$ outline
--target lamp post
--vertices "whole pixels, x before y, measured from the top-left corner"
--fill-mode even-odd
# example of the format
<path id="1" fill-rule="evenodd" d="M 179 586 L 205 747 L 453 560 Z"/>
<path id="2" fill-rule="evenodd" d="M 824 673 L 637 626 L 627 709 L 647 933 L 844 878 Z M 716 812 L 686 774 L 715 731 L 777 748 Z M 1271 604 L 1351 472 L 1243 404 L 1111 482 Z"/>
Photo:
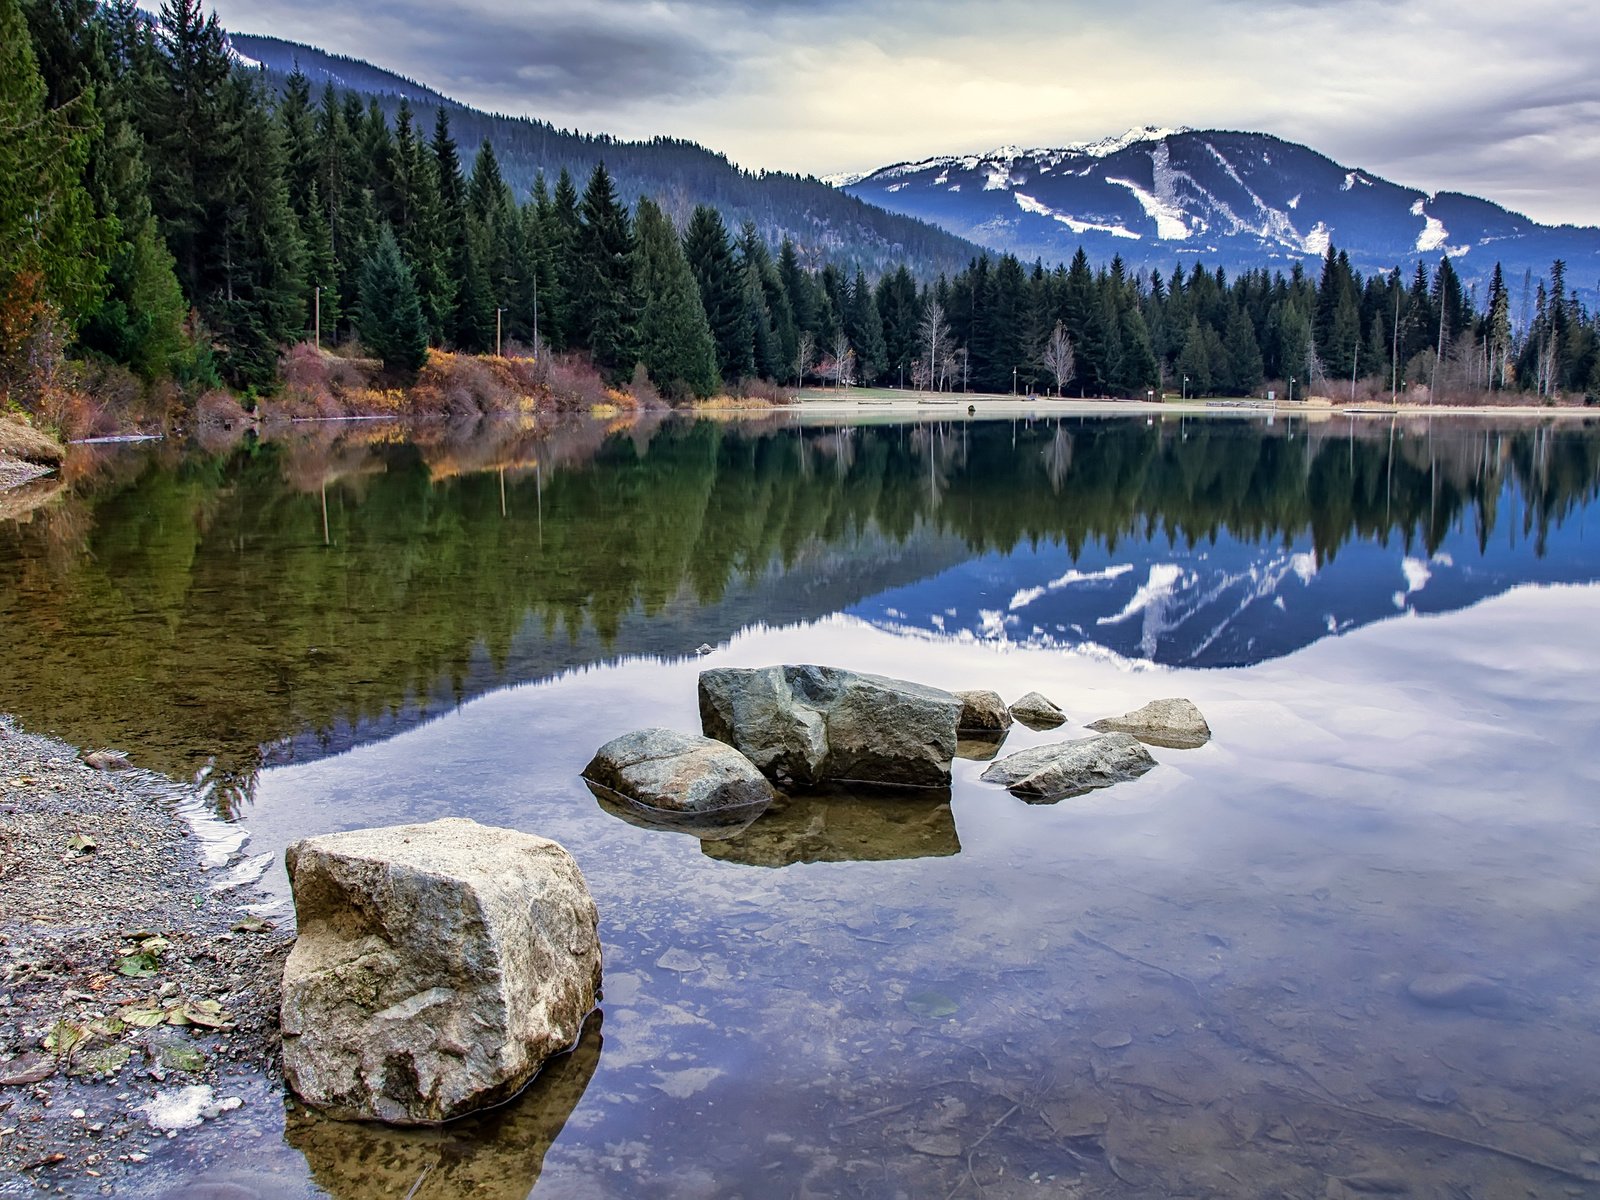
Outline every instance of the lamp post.
<path id="1" fill-rule="evenodd" d="M 501 353 L 502 339 L 501 335 L 502 327 L 502 315 L 505 310 L 503 307 L 497 307 L 496 312 L 496 358 L 501 357 Z"/>
<path id="2" fill-rule="evenodd" d="M 320 350 L 320 298 L 321 286 L 315 287 L 315 303 L 314 334 L 315 344 L 318 350 Z"/>
<path id="3" fill-rule="evenodd" d="M 1288 401 L 1292 404 L 1294 397 L 1294 386 L 1296 382 L 1296 377 L 1291 375 L 1289 379 L 1288 396 Z"/>
<path id="4" fill-rule="evenodd" d="M 1189 377 L 1184 374 L 1182 381 L 1182 398 L 1185 402 L 1187 399 L 1187 385 L 1189 381 Z"/>
<path id="5" fill-rule="evenodd" d="M 1017 382 L 1018 368 L 1014 365 L 1013 372 L 1013 396 L 1017 395 Z"/>

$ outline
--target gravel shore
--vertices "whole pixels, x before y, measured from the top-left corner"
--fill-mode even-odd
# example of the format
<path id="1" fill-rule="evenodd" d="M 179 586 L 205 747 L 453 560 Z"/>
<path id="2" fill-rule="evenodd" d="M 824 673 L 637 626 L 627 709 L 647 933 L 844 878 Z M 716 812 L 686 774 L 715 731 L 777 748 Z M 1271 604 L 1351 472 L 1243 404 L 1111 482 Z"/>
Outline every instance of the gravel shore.
<path id="1" fill-rule="evenodd" d="M 136 1179 L 141 1165 L 201 1121 L 225 1121 L 239 1103 L 219 1081 L 244 1074 L 276 1080 L 278 1069 L 277 989 L 291 934 L 247 913 L 256 896 L 249 885 L 218 890 L 227 872 L 204 870 L 193 825 L 175 808 L 184 792 L 170 780 L 90 755 L 98 770 L 65 743 L 21 732 L 0 715 L 0 1195 L 50 1190 L 74 1195 L 113 1194 Z"/>

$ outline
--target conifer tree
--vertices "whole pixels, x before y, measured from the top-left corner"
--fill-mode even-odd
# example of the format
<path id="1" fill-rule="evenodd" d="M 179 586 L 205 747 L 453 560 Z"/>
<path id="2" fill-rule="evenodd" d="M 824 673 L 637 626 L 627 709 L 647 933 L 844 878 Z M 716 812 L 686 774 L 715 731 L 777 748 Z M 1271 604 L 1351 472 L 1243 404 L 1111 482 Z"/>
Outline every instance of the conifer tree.
<path id="1" fill-rule="evenodd" d="M 360 304 L 357 316 L 357 327 L 363 346 L 381 359 L 388 370 L 415 373 L 425 364 L 428 347 L 428 328 L 411 271 L 402 254 L 392 229 L 385 225 L 357 275 Z"/>
<path id="2" fill-rule="evenodd" d="M 656 387 L 669 398 L 706 397 L 716 392 L 719 380 L 715 345 L 692 271 L 670 223 L 654 202 L 644 197 L 638 203 L 635 218 L 635 272 L 644 300 L 639 322 L 638 342 L 640 359 Z"/>
<path id="3" fill-rule="evenodd" d="M 88 139 L 77 124 L 79 115 L 70 108 L 49 109 L 29 35 L 16 0 L 0 0 L 0 366 L 19 351 L 40 317 L 53 310 L 74 324 L 97 306 L 103 294 L 104 265 L 99 256 L 105 239 L 81 176 L 88 159 Z"/>
<path id="4" fill-rule="evenodd" d="M 587 347 L 598 367 L 620 379 L 631 374 L 637 356 L 636 339 L 638 300 L 634 277 L 633 241 L 628 214 L 618 200 L 613 183 L 602 161 L 597 163 L 581 201 L 576 275 L 573 292 L 576 342 Z"/>
<path id="5" fill-rule="evenodd" d="M 754 333 L 744 301 L 743 283 L 722 218 L 710 206 L 700 205 L 695 209 L 684 235 L 684 253 L 697 285 L 716 349 L 719 375 L 730 384 L 754 373 L 753 342 Z"/>
<path id="6" fill-rule="evenodd" d="M 858 270 L 850 291 L 849 307 L 845 319 L 846 335 L 856 351 L 859 382 L 869 385 L 877 381 L 887 366 L 888 358 L 882 323 L 873 292 L 867 282 L 864 272 Z"/>

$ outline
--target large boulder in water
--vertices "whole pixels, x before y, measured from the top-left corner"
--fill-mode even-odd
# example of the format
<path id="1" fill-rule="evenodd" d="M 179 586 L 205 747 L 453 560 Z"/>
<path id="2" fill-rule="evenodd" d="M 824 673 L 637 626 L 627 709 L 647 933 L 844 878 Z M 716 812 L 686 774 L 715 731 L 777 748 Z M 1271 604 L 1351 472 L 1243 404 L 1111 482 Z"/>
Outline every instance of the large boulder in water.
<path id="1" fill-rule="evenodd" d="M 306 1102 L 332 1117 L 407 1125 L 436 1123 L 499 1104 L 519 1092 L 550 1057 L 572 1047 L 595 1000 L 601 972 L 597 910 L 575 861 L 559 844 L 539 837 L 453 818 L 435 822 L 331 834 L 296 842 L 285 852 L 300 933 L 285 965 L 281 1009 L 284 1071 L 289 1084 Z"/>
<path id="2" fill-rule="evenodd" d="M 980 778 L 1002 784 L 1019 797 L 1034 802 L 1051 802 L 1140 777 L 1156 764 L 1139 740 L 1125 733 L 1106 733 L 1095 737 L 1037 747 L 1015 753 L 992 764 Z"/>
<path id="3" fill-rule="evenodd" d="M 775 782 L 814 785 L 831 779 L 901 786 L 948 786 L 961 702 L 950 692 L 900 680 L 828 667 L 804 665 L 751 669 L 719 668 L 700 673 L 699 702 L 704 734 L 735 747 Z"/>
<path id="4" fill-rule="evenodd" d="M 775 794 L 769 782 L 748 758 L 723 741 L 654 727 L 622 735 L 603 745 L 581 773 L 586 780 L 649 807 L 674 813 L 705 814 L 733 808 L 753 807 L 769 804 Z"/>
<path id="5" fill-rule="evenodd" d="M 1192 749 L 1204 745 L 1211 736 L 1211 731 L 1201 712 L 1191 701 L 1181 698 L 1166 698 L 1152 701 L 1141 708 L 1118 717 L 1109 717 L 1090 723 L 1088 728 L 1108 732 L 1125 732 L 1148 744 L 1171 749 Z"/>

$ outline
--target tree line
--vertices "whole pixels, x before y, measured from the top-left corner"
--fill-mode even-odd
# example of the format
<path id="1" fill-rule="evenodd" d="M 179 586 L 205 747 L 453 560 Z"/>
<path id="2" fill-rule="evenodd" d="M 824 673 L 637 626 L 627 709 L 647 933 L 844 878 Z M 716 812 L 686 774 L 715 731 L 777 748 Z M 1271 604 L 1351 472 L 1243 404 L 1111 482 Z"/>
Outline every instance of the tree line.
<path id="1" fill-rule="evenodd" d="M 0 0 L 0 386 L 37 367 L 62 345 L 153 379 L 264 390 L 274 386 L 284 345 L 356 341 L 397 373 L 416 371 L 432 346 L 498 353 L 508 344 L 584 353 L 613 382 L 645 378 L 668 397 L 708 396 L 755 379 L 790 385 L 814 380 L 992 392 L 1052 390 L 1075 395 L 1139 395 L 1156 388 L 1243 397 L 1279 380 L 1301 395 L 1367 386 L 1600 393 L 1600 331 L 1566 286 L 1563 263 L 1515 299 L 1498 268 L 1481 307 L 1445 258 L 1430 272 L 1360 275 L 1331 247 L 1315 280 L 1301 268 L 1227 275 L 1200 266 L 1130 275 L 1119 259 L 1095 271 L 1083 253 L 1053 270 L 1008 256 L 978 256 L 962 271 L 920 281 L 907 263 L 869 279 L 864 268 L 812 263 L 790 237 L 773 247 L 752 221 L 730 231 L 716 209 L 702 203 L 679 224 L 650 196 L 628 206 L 603 161 L 579 184 L 566 168 L 518 201 L 487 138 L 466 166 L 444 105 L 424 131 L 403 99 L 390 115 L 377 99 L 325 87 L 318 96 L 298 68 L 279 88 L 235 63 L 220 24 L 194 0 L 167 0 L 153 21 L 127 0 Z"/>

